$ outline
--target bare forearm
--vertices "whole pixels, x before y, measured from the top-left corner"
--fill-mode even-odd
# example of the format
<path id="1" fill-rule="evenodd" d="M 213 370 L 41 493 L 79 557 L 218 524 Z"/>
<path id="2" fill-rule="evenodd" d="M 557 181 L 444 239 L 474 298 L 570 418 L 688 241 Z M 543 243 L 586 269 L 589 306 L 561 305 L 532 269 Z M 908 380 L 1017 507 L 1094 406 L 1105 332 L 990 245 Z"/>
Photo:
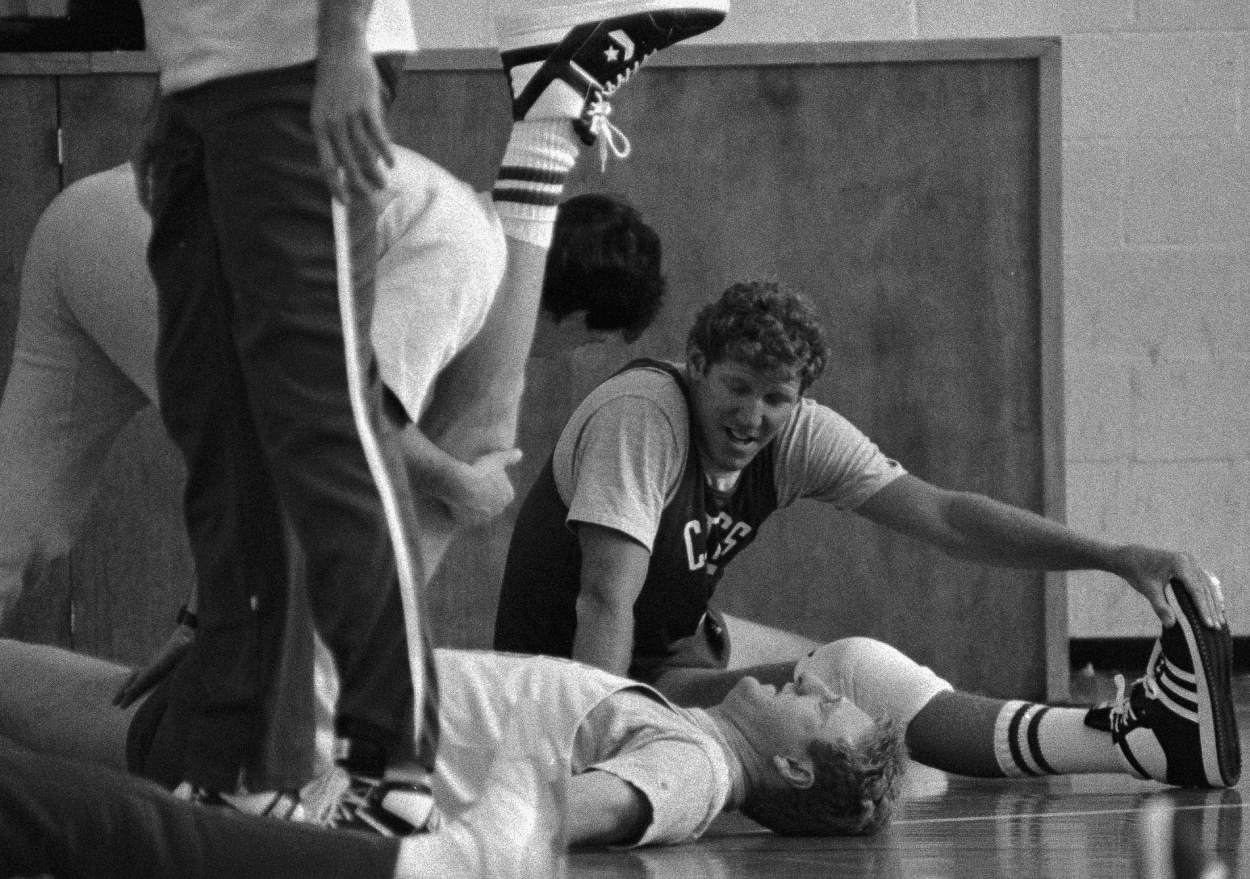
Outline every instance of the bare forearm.
<path id="1" fill-rule="evenodd" d="M 584 589 L 577 602 L 577 627 L 573 650 L 574 659 L 622 676 L 627 675 L 632 655 L 633 627 L 632 608 L 620 608 L 597 599 Z"/>
<path id="2" fill-rule="evenodd" d="M 369 14 L 374 0 L 318 0 L 318 57 L 364 47 Z"/>
<path id="3" fill-rule="evenodd" d="M 1121 573 L 1120 548 L 1102 540 L 1083 535 L 1055 521 L 977 494 L 958 492 L 948 495 L 946 520 L 949 526 L 940 546 L 954 557 L 1005 567 L 1047 570 L 1070 570 L 1093 569 Z"/>

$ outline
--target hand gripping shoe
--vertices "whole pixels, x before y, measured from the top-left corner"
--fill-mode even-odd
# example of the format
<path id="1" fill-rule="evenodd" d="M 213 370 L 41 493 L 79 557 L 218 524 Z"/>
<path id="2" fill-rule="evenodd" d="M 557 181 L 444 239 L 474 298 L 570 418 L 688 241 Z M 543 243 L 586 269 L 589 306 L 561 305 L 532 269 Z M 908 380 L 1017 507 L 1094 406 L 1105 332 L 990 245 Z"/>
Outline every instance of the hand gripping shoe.
<path id="1" fill-rule="evenodd" d="M 1134 775 L 1184 787 L 1232 787 L 1239 779 L 1241 769 L 1239 739 L 1231 691 L 1232 661 L 1232 637 L 1226 622 L 1218 630 L 1204 627 L 1193 599 L 1177 580 L 1165 586 L 1165 598 L 1177 617 L 1177 624 L 1163 629 L 1154 646 L 1145 674 L 1125 693 L 1123 676 L 1117 676 L 1117 697 L 1112 701 L 1091 708 L 1084 719 L 1087 726 L 1109 732 Z"/>

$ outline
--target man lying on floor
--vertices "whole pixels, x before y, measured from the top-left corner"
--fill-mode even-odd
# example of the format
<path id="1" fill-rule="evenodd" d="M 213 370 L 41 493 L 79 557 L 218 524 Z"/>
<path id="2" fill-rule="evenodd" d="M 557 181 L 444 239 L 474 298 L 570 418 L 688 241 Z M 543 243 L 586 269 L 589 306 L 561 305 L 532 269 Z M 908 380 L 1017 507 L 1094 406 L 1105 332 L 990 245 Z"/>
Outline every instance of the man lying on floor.
<path id="1" fill-rule="evenodd" d="M 648 686 L 564 659 L 454 650 L 436 650 L 439 674 L 460 697 L 440 714 L 442 743 L 432 789 L 439 816 L 432 833 L 363 842 L 364 834 L 317 832 L 318 802 L 332 802 L 333 773 L 292 801 L 274 796 L 258 810 L 293 820 L 275 821 L 181 802 L 154 785 L 116 772 L 125 766 L 160 778 L 146 754 L 161 720 L 163 686 L 124 713 L 110 703 L 127 670 L 117 665 L 46 646 L 0 641 L 0 845 L 10 875 L 105 876 L 110 865 L 145 858 L 151 877 L 194 876 L 189 865 L 217 876 L 273 875 L 274 862 L 294 876 L 335 875 L 350 863 L 355 877 L 453 875 L 429 870 L 487 839 L 520 853 L 542 851 L 535 838 L 575 844 L 665 844 L 697 839 L 721 810 L 736 808 L 780 834 L 872 833 L 888 819 L 899 792 L 904 738 L 922 763 L 964 775 L 994 777 L 1057 773 L 1124 773 L 1185 786 L 1205 786 L 1204 764 L 1219 755 L 1217 770 L 1235 783 L 1241 772 L 1235 722 L 1230 716 L 1229 649 L 1220 652 L 1213 679 L 1193 661 L 1194 604 L 1169 587 L 1165 594 L 1188 625 L 1164 628 L 1142 679 L 1115 701 L 1089 709 L 1004 702 L 963 693 L 890 646 L 867 638 L 846 638 L 816 649 L 796 666 L 796 683 L 777 690 L 748 677 L 738 681 L 721 704 L 708 710 L 676 708 Z M 1202 677 L 1193 719 L 1181 717 L 1180 692 Z M 567 784 L 566 801 L 533 776 L 540 765 Z M 318 727 L 328 736 L 329 699 L 322 682 Z M 1233 742 L 1227 754 L 1216 745 L 1214 729 L 1227 726 Z M 487 875 L 524 874 L 527 865 L 514 865 Z M 1231 648 L 1226 625 L 1213 646 Z M 477 801 L 487 789 L 504 792 L 485 803 Z M 543 829 L 565 815 L 566 830 Z M 498 753 L 515 753 L 500 771 Z M 256 809 L 233 798 L 222 805 Z"/>
<path id="2" fill-rule="evenodd" d="M 745 678 L 719 706 L 706 710 L 676 708 L 647 686 L 566 659 L 441 649 L 435 655 L 444 691 L 457 693 L 440 710 L 440 748 L 432 785 L 439 826 L 461 823 L 484 792 L 496 755 L 510 745 L 525 754 L 553 753 L 567 780 L 567 839 L 570 844 L 671 844 L 697 839 L 722 810 L 737 809 L 781 834 L 870 834 L 886 821 L 897 797 L 905 758 L 896 721 L 877 720 L 811 677 L 778 690 Z M 301 791 L 298 804 L 270 794 L 269 815 L 297 820 L 274 821 L 184 803 L 116 770 L 130 768 L 174 785 L 179 773 L 154 771 L 146 753 L 160 724 L 162 687 L 124 713 L 110 701 L 129 671 L 121 666 L 48 646 L 0 640 L 0 666 L 10 671 L 0 681 L 0 735 L 10 740 L 0 766 L 0 847 L 6 852 L 56 853 L 61 863 L 104 860 L 110 856 L 102 827 L 124 815 L 151 815 L 150 825 L 125 819 L 126 837 L 111 844 L 172 864 L 206 859 L 206 847 L 223 846 L 235 861 L 241 848 L 260 846 L 264 853 L 257 872 L 278 860 L 306 862 L 310 855 L 296 851 L 307 834 L 283 829 L 303 821 L 318 823 L 317 803 L 333 801 L 334 771 Z M 919 673 L 893 695 L 891 713 L 906 718 L 947 684 L 918 665 Z M 507 742 L 516 717 L 527 719 L 519 742 Z M 340 831 L 326 835 L 354 846 L 356 834 Z M 261 812 L 243 796 L 222 803 Z M 26 861 L 20 870 L 50 870 L 49 862 Z M 876 644 L 861 638 L 864 664 Z M 317 723 L 329 734 L 328 712 Z M 85 781 L 81 761 L 94 765 Z M 354 879 L 375 875 L 355 868 Z"/>

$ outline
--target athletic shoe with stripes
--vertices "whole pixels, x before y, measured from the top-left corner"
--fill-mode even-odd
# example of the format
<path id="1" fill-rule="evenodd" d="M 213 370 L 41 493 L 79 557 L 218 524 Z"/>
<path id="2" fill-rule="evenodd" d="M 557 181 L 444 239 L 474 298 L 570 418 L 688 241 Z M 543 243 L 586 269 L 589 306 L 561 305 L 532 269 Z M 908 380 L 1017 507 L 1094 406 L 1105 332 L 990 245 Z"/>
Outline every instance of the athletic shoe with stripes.
<path id="1" fill-rule="evenodd" d="M 1177 624 L 1164 628 L 1152 651 L 1146 674 L 1125 693 L 1123 676 L 1117 676 L 1117 698 L 1090 709 L 1085 718 L 1085 725 L 1110 732 L 1134 775 L 1184 787 L 1230 787 L 1238 783 L 1241 767 L 1239 740 L 1231 693 L 1232 637 L 1226 622 L 1218 630 L 1204 627 L 1194 601 L 1183 586 L 1174 581 L 1165 588 L 1165 598 L 1176 615 Z"/>
<path id="2" fill-rule="evenodd" d="M 620 157 L 628 153 L 628 142 L 607 119 L 612 109 L 606 99 L 625 83 L 651 55 L 673 44 L 714 28 L 726 17 L 730 7 L 729 0 L 598 0 L 586 3 L 521 12 L 501 17 L 497 24 L 501 58 L 511 86 L 514 120 L 569 118 L 585 143 L 592 146 L 602 133 Z"/>
<path id="3" fill-rule="evenodd" d="M 434 800 L 430 788 L 424 785 L 398 781 L 380 780 L 343 773 L 346 783 L 337 793 L 329 809 L 322 811 L 324 825 L 331 828 L 356 830 L 387 837 L 404 837 L 431 829 L 434 825 Z"/>
<path id="4" fill-rule="evenodd" d="M 172 793 L 177 798 L 198 805 L 255 816 L 298 822 L 308 821 L 308 817 L 298 795 L 285 792 L 237 793 L 223 794 L 183 782 Z"/>

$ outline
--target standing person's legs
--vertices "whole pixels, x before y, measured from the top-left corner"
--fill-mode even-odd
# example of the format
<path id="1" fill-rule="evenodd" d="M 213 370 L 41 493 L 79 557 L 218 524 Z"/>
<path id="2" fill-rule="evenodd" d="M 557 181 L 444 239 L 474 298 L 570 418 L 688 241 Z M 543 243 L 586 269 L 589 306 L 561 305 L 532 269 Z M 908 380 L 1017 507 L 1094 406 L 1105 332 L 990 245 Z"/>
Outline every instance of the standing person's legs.
<path id="1" fill-rule="evenodd" d="M 376 257 L 376 209 L 367 197 L 353 198 L 350 207 L 351 299 L 340 301 L 328 190 L 319 170 L 308 113 L 315 73 L 310 65 L 262 76 L 232 94 L 230 113 L 214 115 L 206 130 L 206 169 L 212 218 L 221 244 L 222 263 L 235 310 L 232 327 L 250 407 L 277 490 L 304 557 L 309 600 L 316 627 L 337 661 L 340 684 L 337 733 L 349 743 L 345 762 L 363 775 L 379 775 L 392 754 L 411 750 L 414 671 L 421 684 L 422 733 L 436 736 L 433 669 L 420 606 L 422 576 L 407 528 L 413 516 L 394 426 L 383 415 L 383 391 L 369 339 Z M 421 752 L 422 764 L 432 767 L 432 739 Z M 418 638 L 409 667 L 408 636 Z M 264 145 L 240 155 L 237 144 Z M 267 650 L 278 651 L 277 639 L 266 639 Z"/>
<path id="2" fill-rule="evenodd" d="M 169 707 L 170 726 L 179 731 L 163 740 L 168 763 L 182 766 L 184 777 L 196 786 L 222 791 L 235 790 L 242 769 L 254 759 L 254 745 L 260 728 L 263 687 L 260 617 L 273 615 L 272 603 L 281 601 L 286 552 L 274 488 L 253 422 L 250 403 L 233 339 L 234 303 L 222 268 L 204 171 L 203 121 L 190 112 L 196 105 L 183 96 L 165 100 L 154 172 L 153 227 L 148 260 L 158 288 L 160 328 L 156 361 L 161 414 L 169 434 L 182 453 L 187 471 L 184 507 L 199 588 L 199 626 L 190 651 L 175 672 Z"/>

